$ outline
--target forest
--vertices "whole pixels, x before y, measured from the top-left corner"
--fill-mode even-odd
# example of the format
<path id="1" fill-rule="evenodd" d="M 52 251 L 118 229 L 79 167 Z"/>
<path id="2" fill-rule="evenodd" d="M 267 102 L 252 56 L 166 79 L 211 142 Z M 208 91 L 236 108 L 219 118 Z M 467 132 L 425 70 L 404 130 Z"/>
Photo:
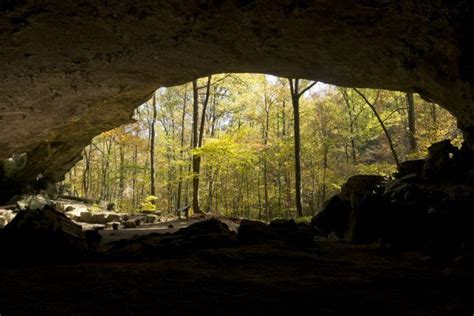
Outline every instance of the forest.
<path id="1" fill-rule="evenodd" d="M 209 212 L 219 215 L 251 218 L 268 221 L 274 218 L 300 218 L 314 215 L 350 176 L 357 174 L 380 174 L 390 178 L 400 162 L 426 156 L 426 148 L 432 143 L 445 139 L 452 139 L 454 144 L 459 145 L 462 137 L 451 114 L 436 104 L 422 99 L 416 94 L 384 90 L 345 88 L 299 79 L 291 79 L 259 74 L 221 74 L 198 79 L 184 85 L 158 89 L 148 101 L 136 109 L 132 124 L 125 125 L 97 136 L 83 152 L 83 159 L 67 174 L 62 186 L 68 194 L 93 199 L 114 202 L 120 211 L 129 212 L 158 210 L 170 214 L 182 206 L 191 205 L 194 213 Z"/>

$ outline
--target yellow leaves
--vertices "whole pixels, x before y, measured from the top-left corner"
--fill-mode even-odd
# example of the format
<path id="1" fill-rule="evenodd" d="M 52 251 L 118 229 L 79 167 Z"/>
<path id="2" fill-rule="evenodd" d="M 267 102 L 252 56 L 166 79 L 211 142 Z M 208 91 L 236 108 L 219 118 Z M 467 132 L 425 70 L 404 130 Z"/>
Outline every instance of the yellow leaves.
<path id="1" fill-rule="evenodd" d="M 222 169 L 228 169 L 241 167 L 247 165 L 253 165 L 257 160 L 257 155 L 260 145 L 247 141 L 248 139 L 244 133 L 237 133 L 235 134 L 225 135 L 219 138 L 215 138 L 207 139 L 204 145 L 200 148 L 192 149 L 191 154 L 198 155 L 204 158 L 207 165 L 218 167 Z"/>

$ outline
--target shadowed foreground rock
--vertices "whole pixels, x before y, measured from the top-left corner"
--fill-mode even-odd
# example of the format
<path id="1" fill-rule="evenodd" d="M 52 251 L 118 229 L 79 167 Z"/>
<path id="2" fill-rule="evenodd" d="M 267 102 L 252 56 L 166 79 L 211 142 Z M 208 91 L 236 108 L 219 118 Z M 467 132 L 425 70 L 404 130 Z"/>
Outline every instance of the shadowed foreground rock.
<path id="1" fill-rule="evenodd" d="M 146 235 L 138 236 L 128 240 L 124 239 L 104 245 L 101 252 L 104 257 L 125 258 L 144 258 L 165 257 L 171 255 L 183 255 L 197 250 L 208 249 L 234 248 L 239 249 L 248 245 L 267 245 L 271 247 L 308 251 L 312 252 L 318 248 L 314 238 L 317 233 L 309 229 L 304 229 L 291 220 L 274 221 L 269 225 L 259 221 L 242 220 L 237 234 L 229 229 L 226 224 L 215 218 L 206 220 L 195 223 L 174 233 L 153 233 Z"/>
<path id="2" fill-rule="evenodd" d="M 15 261 L 34 262 L 57 262 L 80 259 L 87 252 L 87 246 L 85 237 L 81 227 L 73 222 L 63 214 L 56 211 L 48 206 L 41 210 L 28 210 L 20 211 L 14 219 L 2 230 L 0 230 L 0 246 L 2 253 L 3 262 Z"/>
<path id="3" fill-rule="evenodd" d="M 474 234 L 472 227 L 474 220 L 473 206 L 474 202 L 474 186 L 470 177 L 474 158 L 473 153 L 464 146 L 459 150 L 447 140 L 432 145 L 428 150 L 429 154 L 426 159 L 405 163 L 396 178 L 385 182 L 373 182 L 374 185 L 367 185 L 367 176 L 353 176 L 342 187 L 342 192 L 331 199 L 322 211 L 313 217 L 311 224 L 326 235 L 333 231 L 341 237 L 341 228 L 344 228 L 346 241 L 357 243 L 370 243 L 379 241 L 391 251 L 417 251 L 436 262 L 445 264 L 462 258 L 471 258 L 474 253 Z M 357 178 L 364 179 L 361 185 L 355 185 Z M 350 205 L 351 217 L 347 215 L 347 206 Z M 418 173 L 406 174 L 409 170 Z M 471 262 L 467 259 L 458 260 L 464 262 Z"/>

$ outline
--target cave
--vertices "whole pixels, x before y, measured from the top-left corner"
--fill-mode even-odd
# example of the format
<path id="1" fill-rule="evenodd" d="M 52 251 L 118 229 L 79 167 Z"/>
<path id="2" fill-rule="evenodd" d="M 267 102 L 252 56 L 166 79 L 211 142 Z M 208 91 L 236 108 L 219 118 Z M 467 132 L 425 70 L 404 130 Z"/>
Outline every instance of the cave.
<path id="1" fill-rule="evenodd" d="M 65 174 L 82 158 L 82 151 L 96 135 L 132 121 L 134 109 L 150 97 L 157 88 L 179 85 L 209 75 L 223 73 L 263 73 L 288 78 L 301 78 L 346 87 L 372 88 L 412 92 L 447 109 L 456 119 L 463 136 L 463 170 L 472 170 L 474 143 L 474 45 L 473 4 L 469 1 L 409 1 L 373 0 L 355 1 L 299 0 L 213 0 L 173 1 L 97 0 L 63 1 L 5 0 L 0 5 L 0 200 L 4 203 L 14 196 L 38 186 L 45 188 L 64 179 Z M 149 287 L 164 296 L 159 304 L 165 314 L 191 312 L 196 307 L 183 297 L 188 290 L 201 312 L 216 307 L 216 314 L 252 314 L 259 312 L 285 313 L 314 306 L 314 311 L 323 315 L 331 315 L 354 310 L 390 315 L 406 314 L 472 315 L 473 294 L 462 290 L 473 275 L 454 280 L 431 276 L 436 267 L 414 264 L 412 256 L 377 257 L 366 247 L 338 245 L 315 261 L 310 255 L 289 252 L 287 256 L 270 251 L 268 256 L 252 256 L 262 252 L 259 245 L 250 247 L 241 253 L 235 250 L 221 253 L 213 250 L 191 255 L 189 262 L 173 257 L 165 262 L 135 261 L 128 257 L 119 264 L 106 267 L 111 258 L 87 259 L 79 265 L 39 264 L 16 270 L 17 263 L 7 267 L 3 283 L 13 286 L 19 278 L 24 279 L 10 290 L 1 285 L 0 314 L 27 314 L 38 308 L 38 312 L 55 314 L 100 313 L 157 314 L 151 302 L 156 299 L 147 287 L 146 273 L 160 276 Z M 228 269 L 248 260 L 253 263 L 250 280 L 240 282 Z M 304 275 L 307 264 L 320 275 L 306 274 L 299 285 L 280 275 L 288 271 L 291 276 Z M 37 286 L 49 284 L 44 294 L 30 288 L 25 296 L 20 293 L 28 282 Z M 211 278 L 200 260 L 210 264 L 222 277 Z M 432 292 L 416 300 L 407 297 L 430 288 Z M 9 161 L 20 161 L 21 168 L 7 172 Z M 120 291 L 128 290 L 130 303 L 123 304 Z M 113 286 L 110 274 L 116 274 L 122 288 Z M 65 293 L 60 293 L 63 279 L 69 279 Z M 337 275 L 333 281 L 320 277 L 326 273 Z M 102 287 L 106 292 L 112 288 L 121 289 L 109 294 L 99 294 Z M 249 307 L 235 306 L 241 304 L 240 290 Z M 362 274 L 352 282 L 350 271 Z M 434 162 L 431 172 L 436 174 L 439 166 Z M 343 262 L 336 259 L 340 254 L 347 255 Z M 49 215 L 64 224 L 61 216 Z M 175 269 L 168 269 L 165 264 L 175 264 Z M 271 260 L 279 261 L 278 266 L 272 267 Z M 269 267 L 267 273 L 259 274 L 264 267 Z M 161 282 L 171 284 L 170 291 Z M 87 279 L 81 284 L 81 274 Z M 321 271 L 314 267 L 321 263 Z"/>

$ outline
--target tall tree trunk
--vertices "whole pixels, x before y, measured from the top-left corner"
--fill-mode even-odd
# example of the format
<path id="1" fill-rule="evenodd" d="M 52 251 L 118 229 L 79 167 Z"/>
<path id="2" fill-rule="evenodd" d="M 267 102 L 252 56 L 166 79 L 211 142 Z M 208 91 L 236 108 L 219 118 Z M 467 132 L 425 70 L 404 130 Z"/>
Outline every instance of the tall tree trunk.
<path id="1" fill-rule="evenodd" d="M 180 155 L 180 159 L 183 160 L 184 158 L 184 153 L 185 131 L 185 118 L 186 114 L 187 96 L 187 86 L 186 84 L 184 88 L 183 107 L 181 124 L 181 128 Z M 181 208 L 182 181 L 183 183 L 183 167 L 180 163 L 179 174 L 179 179 L 177 193 L 177 208 Z"/>
<path id="2" fill-rule="evenodd" d="M 293 109 L 294 119 L 294 144 L 295 166 L 295 193 L 296 213 L 297 217 L 303 217 L 302 195 L 301 172 L 301 147 L 300 124 L 300 116 L 299 109 L 300 103 L 300 97 L 307 91 L 317 83 L 315 82 L 311 83 L 300 92 L 299 88 L 299 79 L 289 79 Z"/>
<path id="3" fill-rule="evenodd" d="M 407 93 L 408 115 L 408 138 L 409 150 L 412 152 L 416 151 L 417 147 L 416 136 L 416 121 L 415 112 L 414 97 L 413 93 Z"/>
<path id="4" fill-rule="evenodd" d="M 132 206 L 134 210 L 138 205 L 138 200 L 137 195 L 138 197 L 137 178 L 137 170 L 136 170 L 138 158 L 138 147 L 135 143 L 134 147 L 133 158 L 133 167 L 134 165 L 132 176 Z"/>
<path id="5" fill-rule="evenodd" d="M 89 196 L 89 191 L 90 185 L 89 187 L 90 175 L 90 165 L 91 165 L 90 161 L 91 156 L 90 155 L 92 146 L 90 144 L 89 149 L 89 153 L 87 152 L 87 148 L 84 149 L 84 158 L 85 166 L 83 172 L 82 182 L 83 192 L 84 196 L 87 197 Z"/>
<path id="6" fill-rule="evenodd" d="M 193 137 L 192 148 L 195 149 L 198 147 L 198 128 L 199 106 L 199 100 L 197 80 L 193 80 L 192 85 L 193 83 L 193 116 L 192 131 Z M 199 157 L 193 153 L 192 155 L 193 185 L 193 213 L 200 213 L 199 204 L 199 165 L 198 161 Z"/>
<path id="7" fill-rule="evenodd" d="M 201 119 L 200 126 L 198 134 L 199 102 L 199 98 L 197 80 L 193 80 L 193 145 L 193 149 L 201 147 L 203 141 L 203 137 L 205 124 L 205 115 L 207 106 L 209 99 L 209 93 L 211 82 L 211 76 L 209 76 L 206 87 L 206 94 L 203 102 Z M 194 154 L 192 155 L 193 177 L 193 213 L 202 213 L 199 206 L 199 185 L 200 165 L 201 159 L 199 155 Z"/>
<path id="8" fill-rule="evenodd" d="M 153 114 L 152 119 L 150 125 L 150 149 L 149 147 L 150 153 L 150 195 L 154 196 L 156 195 L 155 174 L 155 136 L 156 138 L 155 132 L 155 128 L 157 116 L 156 99 L 156 93 L 154 93 L 152 98 Z"/>
<path id="9" fill-rule="evenodd" d="M 301 144 L 300 125 L 299 102 L 299 98 L 294 98 L 293 102 L 294 120 L 294 141 L 295 163 L 295 187 L 296 209 L 297 217 L 303 217 L 302 195 L 301 172 Z"/>
<path id="10" fill-rule="evenodd" d="M 123 202 L 123 197 L 125 186 L 125 153 L 124 146 L 121 142 L 119 145 L 119 156 L 120 160 L 119 169 L 119 194 L 118 198 L 119 202 L 119 207 L 121 210 Z"/>
<path id="11" fill-rule="evenodd" d="M 268 178 L 268 165 L 267 158 L 265 152 L 263 159 L 264 192 L 265 214 L 267 218 L 267 221 L 270 221 L 272 216 L 269 205 L 269 201 Z M 263 132 L 264 144 L 265 150 L 267 149 L 269 133 L 269 128 L 270 108 L 271 104 L 268 100 L 266 88 L 266 84 L 265 83 L 264 100 L 265 120 L 265 124 Z"/>

